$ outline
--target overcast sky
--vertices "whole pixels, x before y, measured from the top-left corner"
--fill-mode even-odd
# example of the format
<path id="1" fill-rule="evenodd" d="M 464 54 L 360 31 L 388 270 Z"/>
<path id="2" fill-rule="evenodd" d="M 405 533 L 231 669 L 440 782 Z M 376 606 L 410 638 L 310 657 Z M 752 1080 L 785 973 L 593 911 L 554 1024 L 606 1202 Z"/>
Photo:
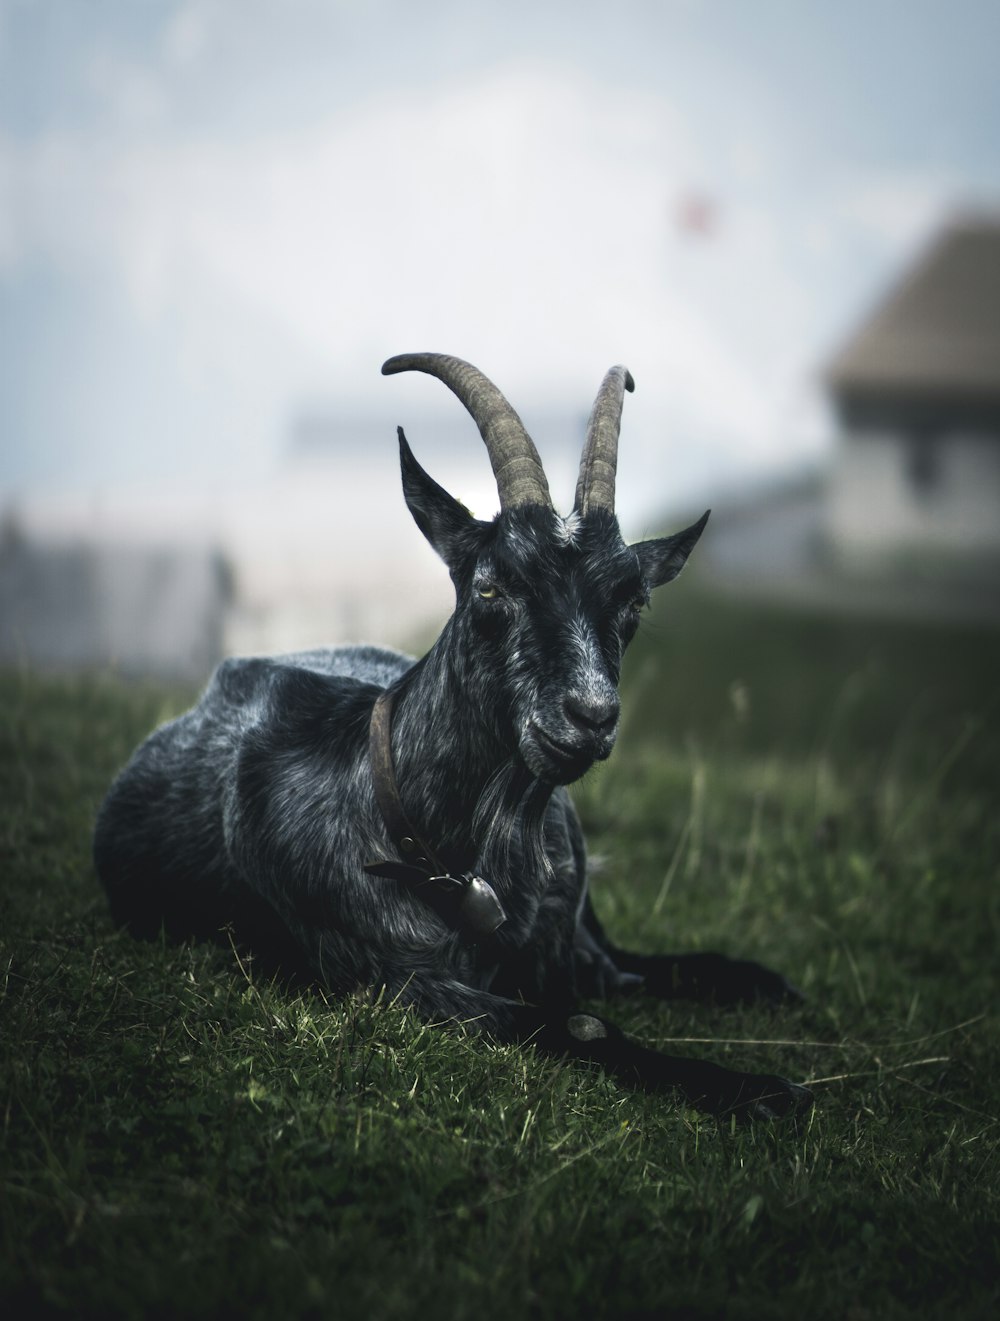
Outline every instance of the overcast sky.
<path id="1" fill-rule="evenodd" d="M 423 348 L 455 353 L 482 366 L 526 416 L 586 411 L 606 366 L 623 360 L 637 378 L 623 433 L 623 477 L 635 499 L 680 501 L 711 486 L 815 458 L 830 433 L 816 377 L 826 356 L 929 233 L 957 207 L 995 207 L 1000 199 L 1000 5 L 994 0 L 680 0 L 554 3 L 480 0 L 0 0 L 0 496 L 59 490 L 262 476 L 279 467 L 296 413 L 317 406 L 385 417 L 389 447 L 395 423 L 451 401 L 437 381 L 379 377 L 385 356 Z"/>

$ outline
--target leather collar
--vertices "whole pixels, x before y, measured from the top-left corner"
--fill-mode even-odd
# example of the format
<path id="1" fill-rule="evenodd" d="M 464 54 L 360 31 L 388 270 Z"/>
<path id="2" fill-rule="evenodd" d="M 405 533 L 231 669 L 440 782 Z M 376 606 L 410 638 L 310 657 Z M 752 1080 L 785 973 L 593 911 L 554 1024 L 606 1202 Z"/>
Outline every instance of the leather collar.
<path id="1" fill-rule="evenodd" d="M 368 874 L 401 882 L 439 914 L 446 923 L 470 941 L 480 941 L 491 935 L 507 919 L 502 906 L 488 880 L 470 873 L 451 875 L 412 824 L 403 805 L 396 780 L 391 747 L 392 706 L 401 686 L 396 684 L 380 693 L 373 707 L 369 730 L 369 758 L 376 801 L 399 859 L 368 863 L 364 869 Z"/>

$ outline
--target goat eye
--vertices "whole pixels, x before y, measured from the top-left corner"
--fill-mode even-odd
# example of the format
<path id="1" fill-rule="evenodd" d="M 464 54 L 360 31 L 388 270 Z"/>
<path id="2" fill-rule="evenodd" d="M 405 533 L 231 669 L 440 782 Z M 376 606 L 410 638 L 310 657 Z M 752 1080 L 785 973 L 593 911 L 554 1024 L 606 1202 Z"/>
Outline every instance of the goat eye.
<path id="1" fill-rule="evenodd" d="M 493 600 L 498 598 L 500 594 L 496 585 L 492 583 L 484 583 L 477 589 L 479 597 L 484 600 Z"/>

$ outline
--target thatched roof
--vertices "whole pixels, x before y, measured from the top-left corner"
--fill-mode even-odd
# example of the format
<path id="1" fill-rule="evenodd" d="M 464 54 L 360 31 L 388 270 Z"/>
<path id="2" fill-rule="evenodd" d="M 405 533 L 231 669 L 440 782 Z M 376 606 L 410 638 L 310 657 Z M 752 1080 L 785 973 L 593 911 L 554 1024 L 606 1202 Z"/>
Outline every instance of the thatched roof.
<path id="1" fill-rule="evenodd" d="M 957 222 L 944 231 L 831 360 L 824 374 L 836 398 L 882 395 L 929 399 L 942 396 L 1000 402 L 1000 221 L 999 217 Z"/>

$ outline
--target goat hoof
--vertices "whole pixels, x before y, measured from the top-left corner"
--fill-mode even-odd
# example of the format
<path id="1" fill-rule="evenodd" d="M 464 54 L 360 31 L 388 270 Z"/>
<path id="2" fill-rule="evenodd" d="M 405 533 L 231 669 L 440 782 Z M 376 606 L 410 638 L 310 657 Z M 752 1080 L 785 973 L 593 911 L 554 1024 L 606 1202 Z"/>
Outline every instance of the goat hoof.
<path id="1" fill-rule="evenodd" d="M 791 1117 L 808 1112 L 813 1104 L 813 1095 L 810 1089 L 782 1078 L 776 1078 L 772 1081 L 777 1085 L 772 1093 L 758 1099 L 752 1110 L 753 1117 L 770 1119 Z"/>
<path id="2" fill-rule="evenodd" d="M 809 1088 L 777 1076 L 748 1075 L 741 1084 L 738 1095 L 729 1109 L 741 1120 L 752 1121 L 785 1119 L 805 1114 L 813 1106 L 813 1095 Z"/>

